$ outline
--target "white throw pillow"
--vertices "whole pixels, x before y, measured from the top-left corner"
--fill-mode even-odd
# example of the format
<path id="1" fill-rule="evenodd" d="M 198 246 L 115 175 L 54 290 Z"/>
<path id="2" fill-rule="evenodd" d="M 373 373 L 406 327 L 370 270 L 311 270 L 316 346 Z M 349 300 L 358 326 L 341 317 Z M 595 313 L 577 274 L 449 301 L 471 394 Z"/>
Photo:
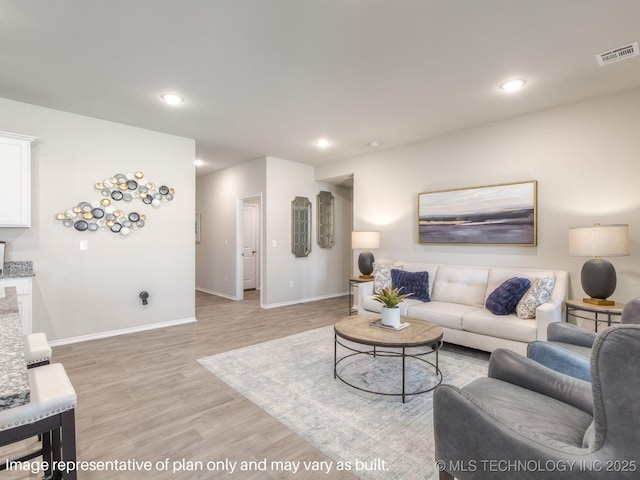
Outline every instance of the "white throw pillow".
<path id="1" fill-rule="evenodd" d="M 554 287 L 554 279 L 551 277 L 543 277 L 539 278 L 533 278 L 531 281 L 531 286 L 523 296 L 516 306 L 516 313 L 519 318 L 526 319 L 530 319 L 535 318 L 536 309 L 540 305 L 548 301 L 552 294 Z"/>
<path id="2" fill-rule="evenodd" d="M 374 294 L 378 294 L 385 288 L 392 288 L 392 284 L 391 269 L 397 269 L 401 270 L 404 268 L 401 266 L 392 266 L 376 263 L 374 261 L 374 270 L 373 274 L 374 278 Z"/>

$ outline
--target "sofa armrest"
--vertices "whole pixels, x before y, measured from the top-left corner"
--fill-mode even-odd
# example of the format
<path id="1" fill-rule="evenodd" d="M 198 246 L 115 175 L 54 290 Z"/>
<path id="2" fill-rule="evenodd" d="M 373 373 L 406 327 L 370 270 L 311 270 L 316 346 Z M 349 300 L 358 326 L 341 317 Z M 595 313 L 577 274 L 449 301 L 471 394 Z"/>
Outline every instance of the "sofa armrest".
<path id="1" fill-rule="evenodd" d="M 536 319 L 536 339 L 543 341 L 547 340 L 547 334 L 549 325 L 560 322 L 562 321 L 563 307 L 563 303 L 550 300 L 542 304 L 537 307 L 535 321 Z"/>
<path id="2" fill-rule="evenodd" d="M 565 271 L 555 271 L 555 278 L 554 289 L 550 299 L 546 302 L 540 305 L 536 310 L 536 340 L 547 340 L 547 329 L 550 324 L 563 321 L 563 312 L 565 303 L 568 297 L 568 273 Z"/>
<path id="3" fill-rule="evenodd" d="M 363 299 L 368 296 L 373 295 L 374 281 L 369 282 L 357 283 L 357 300 L 355 303 L 361 311 L 363 303 Z"/>
<path id="4" fill-rule="evenodd" d="M 548 326 L 547 336 L 547 340 L 550 341 L 565 343 L 592 348 L 596 337 L 595 333 L 584 330 L 576 325 L 565 323 L 556 323 Z"/>
<path id="5" fill-rule="evenodd" d="M 556 399 L 573 406 L 593 415 L 593 397 L 591 383 L 571 377 L 555 371 L 528 358 L 506 349 L 497 349 L 490 356 L 488 377 L 498 379 Z"/>

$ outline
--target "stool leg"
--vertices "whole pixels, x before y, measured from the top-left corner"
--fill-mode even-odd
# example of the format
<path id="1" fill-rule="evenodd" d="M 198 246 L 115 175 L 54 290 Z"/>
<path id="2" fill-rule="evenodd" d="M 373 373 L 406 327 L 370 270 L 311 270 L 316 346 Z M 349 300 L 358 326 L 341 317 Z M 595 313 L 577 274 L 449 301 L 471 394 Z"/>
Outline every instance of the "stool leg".
<path id="1" fill-rule="evenodd" d="M 63 461 L 69 464 L 69 463 L 73 464 L 73 470 L 64 472 L 63 479 L 68 480 L 77 480 L 76 459 L 76 443 L 75 420 L 75 410 L 71 409 L 61 414 L 62 450 Z"/>
<path id="2" fill-rule="evenodd" d="M 59 480 L 62 476 L 62 472 L 58 470 L 59 466 L 59 463 L 62 459 L 61 430 L 60 428 L 55 428 L 49 432 L 50 436 L 52 456 L 52 461 L 57 465 L 56 469 L 52 469 L 51 476 L 52 480 Z"/>
<path id="3" fill-rule="evenodd" d="M 46 432 L 40 435 L 40 439 L 42 443 L 42 454 L 43 462 L 46 462 L 47 468 L 44 473 L 46 478 L 51 477 L 52 475 L 52 460 L 53 462 L 52 453 L 52 432 Z"/>

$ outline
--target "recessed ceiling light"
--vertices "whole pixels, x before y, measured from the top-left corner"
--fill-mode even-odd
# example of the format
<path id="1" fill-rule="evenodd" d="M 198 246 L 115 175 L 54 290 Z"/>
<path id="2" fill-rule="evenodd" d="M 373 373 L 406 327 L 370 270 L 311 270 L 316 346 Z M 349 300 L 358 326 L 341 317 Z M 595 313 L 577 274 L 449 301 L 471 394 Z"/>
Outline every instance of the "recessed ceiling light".
<path id="1" fill-rule="evenodd" d="M 202 166 L 204 165 L 204 161 L 199 159 L 196 159 L 194 163 L 195 163 L 196 166 Z"/>
<path id="2" fill-rule="evenodd" d="M 515 80 L 510 80 L 500 85 L 500 88 L 505 91 L 511 92 L 516 91 L 523 87 L 526 83 L 526 81 L 522 79 L 513 79 Z"/>
<path id="3" fill-rule="evenodd" d="M 375 140 L 373 140 L 368 144 L 372 147 L 376 147 L 380 146 L 380 145 L 379 141 Z"/>
<path id="4" fill-rule="evenodd" d="M 316 146 L 323 149 L 328 147 L 331 145 L 331 141 L 328 141 L 330 140 L 324 138 L 320 138 L 314 142 Z"/>
<path id="5" fill-rule="evenodd" d="M 176 105 L 181 103 L 185 100 L 180 96 L 176 94 L 170 93 L 165 93 L 161 95 L 161 99 L 165 102 L 172 105 Z"/>

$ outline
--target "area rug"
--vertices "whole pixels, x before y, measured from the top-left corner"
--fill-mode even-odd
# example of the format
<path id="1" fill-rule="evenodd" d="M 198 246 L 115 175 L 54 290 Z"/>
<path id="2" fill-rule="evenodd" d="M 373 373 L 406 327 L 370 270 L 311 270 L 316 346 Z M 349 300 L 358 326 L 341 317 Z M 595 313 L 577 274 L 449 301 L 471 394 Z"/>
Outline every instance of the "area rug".
<path id="1" fill-rule="evenodd" d="M 409 397 L 404 405 L 399 397 L 375 395 L 353 389 L 333 377 L 334 345 L 333 327 L 330 326 L 200 359 L 200 363 L 208 370 L 333 460 L 328 469 L 335 471 L 341 468 L 364 480 L 389 479 L 426 480 L 435 479 L 432 407 L 432 392 Z M 397 359 L 359 355 L 340 362 L 339 373 L 363 388 L 392 392 L 400 387 L 400 366 Z M 478 377 L 486 375 L 487 355 L 446 345 L 439 353 L 439 364 L 445 383 L 461 387 Z M 436 380 L 432 366 L 413 360 L 407 362 L 407 388 L 416 391 L 427 388 Z M 339 346 L 339 357 L 350 353 Z M 436 356 L 430 355 L 429 361 L 434 361 Z"/>

